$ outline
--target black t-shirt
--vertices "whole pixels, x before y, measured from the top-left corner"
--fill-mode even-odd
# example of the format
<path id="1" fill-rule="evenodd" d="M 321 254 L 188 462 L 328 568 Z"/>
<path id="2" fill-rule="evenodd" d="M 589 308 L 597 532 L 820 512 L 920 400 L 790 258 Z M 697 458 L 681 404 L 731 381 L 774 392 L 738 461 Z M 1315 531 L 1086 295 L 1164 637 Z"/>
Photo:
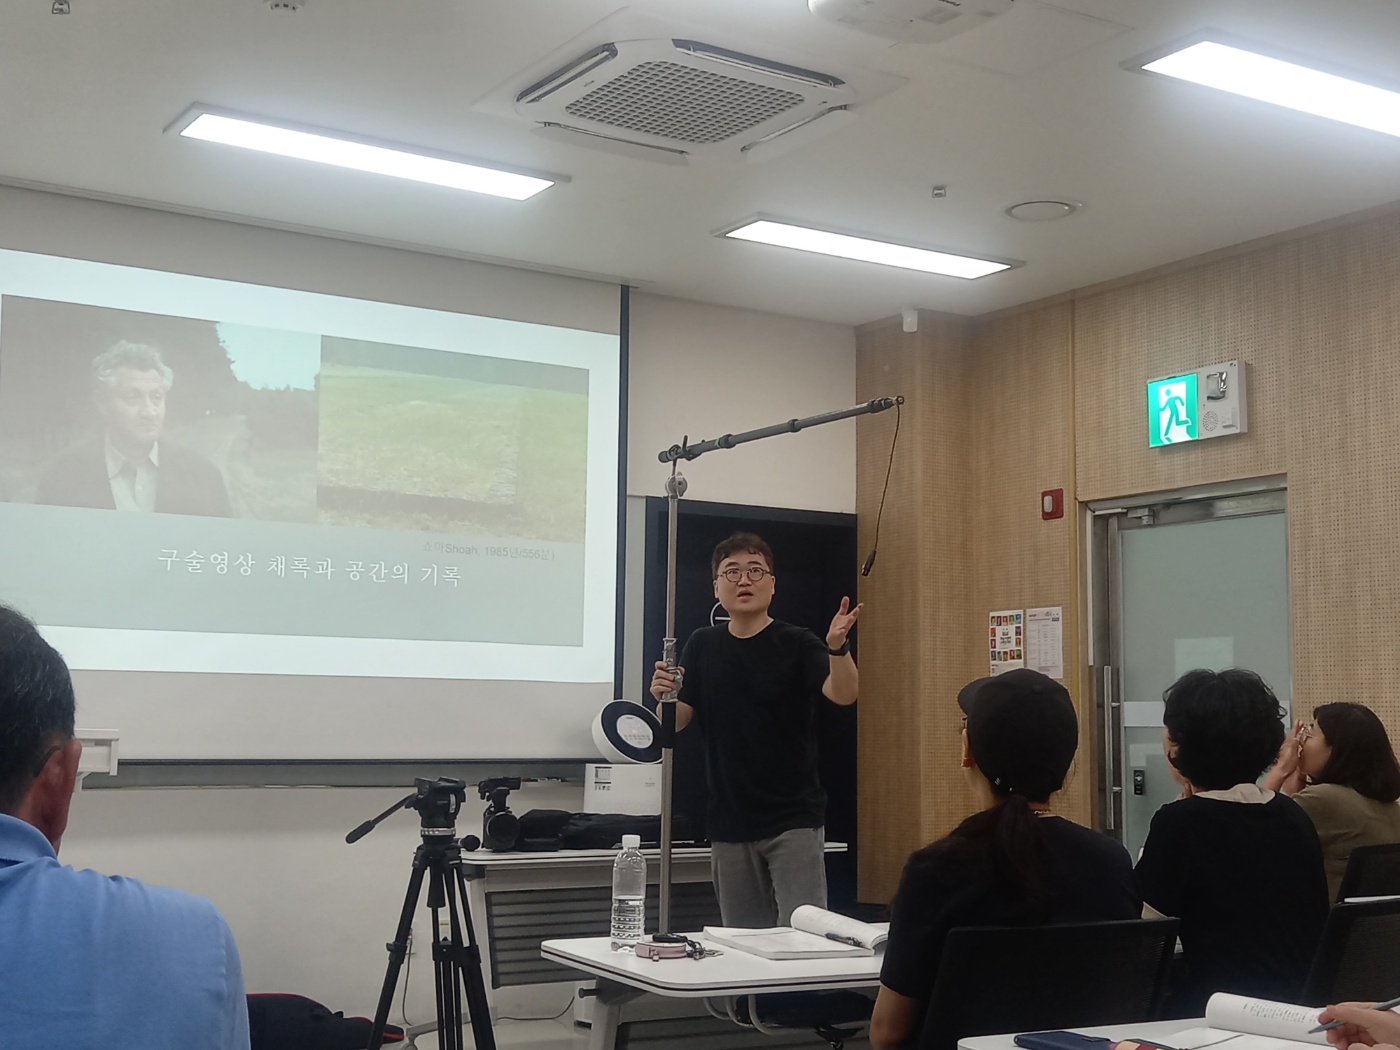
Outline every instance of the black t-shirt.
<path id="1" fill-rule="evenodd" d="M 1295 802 L 1280 793 L 1264 804 L 1190 796 L 1164 806 L 1155 813 L 1135 874 L 1145 902 L 1161 913 L 1180 918 L 1181 968 L 1174 976 L 1168 1009 L 1176 1016 L 1200 1016 L 1211 992 L 1221 991 L 1294 1003 L 1301 992 L 1330 907 L 1320 845 L 1312 822 Z"/>
<path id="2" fill-rule="evenodd" d="M 1030 915 L 1021 896 L 995 874 L 987 860 L 934 855 L 914 856 L 906 865 L 892 907 L 890 930 L 881 971 L 881 983 L 893 991 L 915 1000 L 926 1001 L 934 984 L 948 931 L 954 928 L 987 925 L 1034 925 L 1041 917 Z M 1142 904 L 1134 884 L 1132 863 L 1122 845 L 1097 832 L 1060 817 L 1036 818 L 1036 830 L 1042 837 L 1050 863 L 1047 879 L 1052 895 L 1051 924 L 1137 919 L 1141 916 Z"/>
<path id="3" fill-rule="evenodd" d="M 826 645 L 809 630 L 775 620 L 756 635 L 739 639 L 722 626 L 698 629 L 687 641 L 680 661 L 685 673 L 679 699 L 695 708 L 694 724 L 702 734 L 709 790 L 708 833 L 712 841 L 751 842 L 797 828 L 820 828 L 825 820 L 826 797 L 818 778 L 816 704 L 822 701 L 822 686 L 831 671 Z"/>

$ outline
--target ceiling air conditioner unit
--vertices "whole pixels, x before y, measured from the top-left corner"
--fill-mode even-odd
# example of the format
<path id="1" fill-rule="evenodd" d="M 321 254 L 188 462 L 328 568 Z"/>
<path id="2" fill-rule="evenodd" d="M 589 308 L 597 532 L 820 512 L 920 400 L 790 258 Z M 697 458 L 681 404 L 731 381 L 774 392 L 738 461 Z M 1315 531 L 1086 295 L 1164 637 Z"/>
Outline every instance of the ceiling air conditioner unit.
<path id="1" fill-rule="evenodd" d="M 595 46 L 553 69 L 514 96 L 512 110 L 552 138 L 672 163 L 685 163 L 694 158 L 736 160 L 779 152 L 773 147 L 798 145 L 847 121 L 857 91 L 837 76 L 691 39 L 664 38 L 617 40 Z"/>
<path id="2" fill-rule="evenodd" d="M 936 43 L 975 28 L 1010 10 L 1014 0 L 807 0 L 812 13 L 843 26 L 901 42 Z"/>

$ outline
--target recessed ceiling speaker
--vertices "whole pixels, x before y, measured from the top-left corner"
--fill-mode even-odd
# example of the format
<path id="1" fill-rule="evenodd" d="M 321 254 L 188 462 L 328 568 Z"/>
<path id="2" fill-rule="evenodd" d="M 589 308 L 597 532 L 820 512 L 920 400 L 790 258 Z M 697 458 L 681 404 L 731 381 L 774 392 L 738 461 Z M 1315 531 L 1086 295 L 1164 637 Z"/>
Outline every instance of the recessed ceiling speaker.
<path id="1" fill-rule="evenodd" d="M 898 41 L 928 44 L 935 43 L 974 29 L 1011 10 L 1014 0 L 809 0 L 809 10 L 815 15 L 844 27 Z"/>
<path id="2" fill-rule="evenodd" d="M 1007 216 L 1020 221 L 1035 222 L 1050 221 L 1067 217 L 1081 209 L 1082 205 L 1077 202 L 1060 200 L 1043 199 L 1023 202 L 1009 206 L 1003 211 Z"/>

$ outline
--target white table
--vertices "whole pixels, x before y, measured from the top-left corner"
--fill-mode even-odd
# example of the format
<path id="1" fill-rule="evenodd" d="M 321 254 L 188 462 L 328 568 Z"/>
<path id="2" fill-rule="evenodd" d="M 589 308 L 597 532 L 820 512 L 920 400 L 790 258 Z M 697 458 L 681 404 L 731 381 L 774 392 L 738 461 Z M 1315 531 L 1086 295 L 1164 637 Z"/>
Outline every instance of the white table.
<path id="1" fill-rule="evenodd" d="M 669 999 L 692 1000 L 777 992 L 872 988 L 878 986 L 882 956 L 853 956 L 823 959 L 769 960 L 715 944 L 724 954 L 701 959 L 643 960 L 628 952 L 611 952 L 609 937 L 545 940 L 540 953 L 546 958 L 597 977 L 597 997 L 588 1050 L 613 1050 L 623 1005 L 649 993 Z M 693 938 L 704 942 L 703 935 L 693 934 Z"/>
<path id="2" fill-rule="evenodd" d="M 488 999 L 495 1014 L 499 990 L 510 985 L 528 996 L 541 986 L 565 979 L 557 974 L 541 973 L 533 981 L 519 950 L 510 951 L 510 947 L 530 943 L 529 956 L 538 959 L 534 945 L 545 938 L 584 934 L 601 927 L 581 928 L 578 907 L 557 890 L 602 889 L 596 920 L 606 930 L 607 888 L 611 887 L 612 867 L 617 851 L 600 849 L 494 853 L 477 850 L 463 854 L 463 872 L 467 880 L 468 906 L 481 951 Z M 673 849 L 672 884 L 710 883 L 710 849 L 706 847 Z M 648 858 L 648 881 L 654 884 L 659 880 L 659 850 L 643 850 Z M 491 899 L 513 902 L 509 908 L 498 909 L 500 916 L 494 923 Z M 501 958 L 497 958 L 497 942 L 502 945 Z M 514 1009 L 508 998 L 504 1012 Z"/>
<path id="3" fill-rule="evenodd" d="M 1085 1034 L 1104 1036 L 1113 1040 L 1126 1039 L 1136 1037 L 1172 1045 L 1171 1036 L 1190 1029 L 1206 1027 L 1205 1018 L 1175 1020 L 1088 1027 L 1077 1027 L 1071 1030 Z M 962 1038 L 958 1043 L 959 1050 L 1021 1050 L 1014 1045 L 1014 1034 Z"/>
<path id="4" fill-rule="evenodd" d="M 607 928 L 607 911 L 615 849 L 491 853 L 481 850 L 463 853 L 463 872 L 467 880 L 468 906 L 481 951 L 488 999 L 495 1013 L 500 990 L 509 984 L 527 994 L 545 984 L 565 979 L 556 973 L 540 973 L 538 982 L 530 981 L 525 956 L 538 960 L 537 944 L 548 938 L 576 937 Z M 709 847 L 672 850 L 672 881 L 674 885 L 711 883 Z M 580 914 L 580 907 L 558 891 L 604 889 L 597 902 L 596 923 Z M 643 849 L 648 861 L 648 882 L 654 886 L 659 880 L 659 849 Z M 512 902 L 509 908 L 496 909 L 499 918 L 493 923 L 492 898 Z M 824 846 L 827 853 L 845 852 L 846 843 L 829 842 Z M 701 921 L 718 922 L 717 908 L 713 917 Z"/>

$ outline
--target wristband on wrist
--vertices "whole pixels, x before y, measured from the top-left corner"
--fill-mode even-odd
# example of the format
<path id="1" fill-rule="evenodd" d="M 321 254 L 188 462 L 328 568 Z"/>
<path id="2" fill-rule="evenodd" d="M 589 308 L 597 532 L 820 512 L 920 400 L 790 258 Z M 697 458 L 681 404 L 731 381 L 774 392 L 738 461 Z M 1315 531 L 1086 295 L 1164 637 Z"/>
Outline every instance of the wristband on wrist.
<path id="1" fill-rule="evenodd" d="M 843 640 L 842 645 L 838 648 L 832 648 L 828 645 L 828 654 L 832 657 L 839 657 L 849 654 L 850 644 L 849 636 Z"/>

